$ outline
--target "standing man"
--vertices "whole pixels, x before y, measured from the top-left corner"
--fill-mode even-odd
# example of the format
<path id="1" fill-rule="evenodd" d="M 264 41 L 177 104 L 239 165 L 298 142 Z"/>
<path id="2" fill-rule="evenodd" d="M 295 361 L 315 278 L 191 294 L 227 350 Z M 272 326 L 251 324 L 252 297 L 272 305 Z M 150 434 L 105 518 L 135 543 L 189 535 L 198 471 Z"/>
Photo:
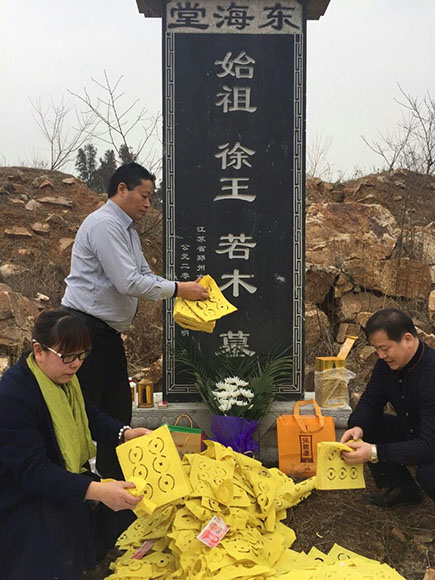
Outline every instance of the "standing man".
<path id="1" fill-rule="evenodd" d="M 379 359 L 376 363 L 370 380 L 349 420 L 349 428 L 344 434 L 341 441 L 348 444 L 355 451 L 342 453 L 344 459 L 350 464 L 368 463 L 378 488 L 388 488 L 384 495 L 367 495 L 367 501 L 378 506 L 389 507 L 400 503 L 419 504 L 423 499 L 423 494 L 406 466 L 416 466 L 416 480 L 427 494 L 435 501 L 435 351 L 419 340 L 412 319 L 401 310 L 390 308 L 376 312 L 367 322 L 366 335 L 377 351 Z M 384 407 L 387 402 L 391 402 L 396 415 L 384 414 Z"/>
<path id="2" fill-rule="evenodd" d="M 130 163 L 118 168 L 113 175 L 108 186 L 108 202 L 85 219 L 77 233 L 72 251 L 70 275 L 65 279 L 67 287 L 62 302 L 63 308 L 86 322 L 92 338 L 92 352 L 82 366 L 78 374 L 81 385 L 87 397 L 103 411 L 128 426 L 131 420 L 131 399 L 125 351 L 120 333 L 127 331 L 135 316 L 140 298 L 159 300 L 178 296 L 192 300 L 205 300 L 208 296 L 207 290 L 197 282 L 173 282 L 156 275 L 151 270 L 143 254 L 139 236 L 135 229 L 135 222 L 143 218 L 150 206 L 156 178 L 138 163 Z M 122 477 L 114 448 L 99 445 L 97 452 L 97 468 L 102 477 Z"/>

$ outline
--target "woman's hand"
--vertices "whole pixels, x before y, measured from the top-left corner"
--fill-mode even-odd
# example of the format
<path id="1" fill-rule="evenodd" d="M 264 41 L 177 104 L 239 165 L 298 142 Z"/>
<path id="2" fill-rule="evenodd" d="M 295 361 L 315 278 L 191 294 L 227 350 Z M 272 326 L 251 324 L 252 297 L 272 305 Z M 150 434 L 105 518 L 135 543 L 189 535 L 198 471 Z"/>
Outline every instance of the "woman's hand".
<path id="1" fill-rule="evenodd" d="M 134 484 L 130 482 L 120 481 L 110 481 L 108 482 L 91 482 L 86 493 L 85 498 L 87 500 L 93 500 L 100 501 L 114 511 L 118 511 L 126 509 L 134 509 L 136 505 L 140 502 L 143 496 L 135 497 L 126 490 L 130 488 L 135 488 Z"/>
<path id="2" fill-rule="evenodd" d="M 128 441 L 137 437 L 139 437 L 151 433 L 152 431 L 146 428 L 142 428 L 138 427 L 140 428 L 135 428 L 129 429 L 124 431 L 124 441 Z"/>

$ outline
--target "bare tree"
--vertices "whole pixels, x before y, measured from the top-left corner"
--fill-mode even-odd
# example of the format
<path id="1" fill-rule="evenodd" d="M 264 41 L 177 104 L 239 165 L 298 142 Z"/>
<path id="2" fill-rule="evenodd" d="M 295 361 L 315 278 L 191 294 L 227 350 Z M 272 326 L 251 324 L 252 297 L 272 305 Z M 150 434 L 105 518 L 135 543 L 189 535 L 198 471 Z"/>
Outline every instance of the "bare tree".
<path id="1" fill-rule="evenodd" d="M 103 96 L 92 97 L 85 86 L 82 95 L 68 91 L 86 106 L 86 111 L 96 116 L 97 123 L 88 134 L 91 139 L 97 139 L 111 146 L 117 153 L 118 157 L 122 157 L 122 151 L 131 151 L 132 158 L 137 159 L 151 170 L 155 172 L 159 170 L 161 163 L 161 152 L 156 149 L 152 142 L 156 140 L 161 144 L 161 139 L 159 132 L 161 118 L 160 114 L 156 116 L 150 116 L 145 108 L 140 106 L 140 98 L 124 105 L 121 102 L 125 94 L 119 89 L 123 76 L 119 77 L 113 84 L 105 70 L 103 82 L 91 78 L 98 90 L 102 91 Z M 141 129 L 141 137 L 137 140 L 137 129 Z"/>
<path id="2" fill-rule="evenodd" d="M 386 169 L 391 170 L 399 166 L 424 174 L 435 174 L 435 101 L 429 92 L 422 98 L 414 97 L 407 93 L 398 84 L 403 100 L 394 99 L 402 108 L 402 118 L 393 131 L 384 134 L 380 133 L 377 140 L 370 142 L 366 137 L 362 136 L 363 141 L 367 144 L 370 149 L 380 156 L 384 161 Z"/>
<path id="3" fill-rule="evenodd" d="M 50 156 L 49 169 L 53 170 L 57 170 L 61 168 L 71 161 L 76 152 L 81 148 L 88 139 L 88 135 L 95 123 L 94 115 L 89 112 L 83 113 L 79 113 L 74 105 L 65 102 L 63 98 L 57 103 L 52 99 L 49 105 L 44 106 L 41 99 L 31 103 L 33 109 L 32 114 L 43 135 L 49 144 L 50 150 Z M 73 113 L 75 116 L 75 127 L 70 127 L 70 118 Z"/>
<path id="4" fill-rule="evenodd" d="M 320 133 L 316 133 L 313 139 L 308 139 L 307 146 L 307 153 L 306 172 L 309 176 L 330 180 L 332 173 L 332 168 L 327 158 L 327 155 L 332 143 L 332 137 L 325 137 Z"/>
<path id="5" fill-rule="evenodd" d="M 377 140 L 370 142 L 363 136 L 360 136 L 366 144 L 372 151 L 381 156 L 384 161 L 384 165 L 387 170 L 392 171 L 397 165 L 399 160 L 401 160 L 405 149 L 410 138 L 411 133 L 409 129 L 405 130 L 401 124 L 399 127 L 390 132 L 383 134 L 379 134 Z"/>

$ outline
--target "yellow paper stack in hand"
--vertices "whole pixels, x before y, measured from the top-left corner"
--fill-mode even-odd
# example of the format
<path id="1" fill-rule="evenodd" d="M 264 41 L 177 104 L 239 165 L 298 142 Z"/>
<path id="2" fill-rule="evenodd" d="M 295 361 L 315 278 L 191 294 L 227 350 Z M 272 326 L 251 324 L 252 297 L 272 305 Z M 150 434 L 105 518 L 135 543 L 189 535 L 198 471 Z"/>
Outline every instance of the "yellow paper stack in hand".
<path id="1" fill-rule="evenodd" d="M 324 441 L 317 444 L 317 460 L 316 489 L 321 490 L 354 489 L 365 488 L 365 482 L 363 472 L 363 464 L 355 465 L 351 465 L 344 461 L 341 456 L 341 451 L 353 451 L 349 446 L 339 442 Z"/>
<path id="2" fill-rule="evenodd" d="M 208 290 L 209 298 L 203 301 L 193 301 L 176 297 L 173 314 L 175 322 L 184 328 L 191 330 L 208 332 L 212 333 L 214 329 L 216 320 L 237 310 L 237 308 L 228 302 L 211 276 L 206 275 L 198 282 Z"/>
<path id="3" fill-rule="evenodd" d="M 117 447 L 116 451 L 125 479 L 133 482 L 137 486 L 132 490 L 133 494 L 139 493 L 144 495 L 143 499 L 139 502 L 134 511 L 138 515 L 152 514 L 156 508 L 164 506 L 190 493 L 191 487 L 182 464 L 177 450 L 167 425 L 164 425 L 147 435 L 133 439 Z"/>

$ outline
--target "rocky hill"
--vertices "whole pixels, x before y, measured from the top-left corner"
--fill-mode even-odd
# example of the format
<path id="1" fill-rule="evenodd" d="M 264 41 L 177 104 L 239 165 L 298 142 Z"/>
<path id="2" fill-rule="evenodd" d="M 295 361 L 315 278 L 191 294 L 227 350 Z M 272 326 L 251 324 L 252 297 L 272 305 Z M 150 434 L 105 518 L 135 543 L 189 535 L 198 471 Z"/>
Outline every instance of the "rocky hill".
<path id="1" fill-rule="evenodd" d="M 340 184 L 325 183 L 318 179 L 307 179 L 306 245 L 306 305 L 307 389 L 312 384 L 314 356 L 335 356 L 346 335 L 358 335 L 362 338 L 351 353 L 347 366 L 358 373 L 354 386 L 363 387 L 376 356 L 374 350 L 365 343 L 362 330 L 371 314 L 380 308 L 394 306 L 408 310 L 420 330 L 421 337 L 435 347 L 435 306 L 435 191 L 435 178 L 400 169 L 390 173 L 375 174 Z"/>
<path id="2" fill-rule="evenodd" d="M 307 388 L 311 389 L 314 356 L 336 354 L 346 334 L 361 335 L 361 340 L 351 353 L 348 366 L 359 373 L 355 385 L 364 383 L 374 352 L 364 341 L 362 329 L 371 312 L 388 305 L 396 305 L 409 311 L 427 341 L 435 343 L 435 178 L 397 169 L 392 173 L 375 174 L 344 183 L 333 184 L 307 178 L 306 321 L 307 368 Z M 66 174 L 26 168 L 0 168 L 0 206 L 2 221 L 0 228 L 0 358 L 4 369 L 29 340 L 32 321 L 40 308 L 59 305 L 69 267 L 71 248 L 75 234 L 83 218 L 105 201 L 105 197 L 92 192 L 78 179 Z M 160 304 L 142 301 L 139 314 L 126 341 L 132 372 L 152 363 L 160 357 L 162 328 Z M 151 210 L 139 228 L 145 254 L 155 272 L 161 274 L 162 262 L 161 215 Z"/>

